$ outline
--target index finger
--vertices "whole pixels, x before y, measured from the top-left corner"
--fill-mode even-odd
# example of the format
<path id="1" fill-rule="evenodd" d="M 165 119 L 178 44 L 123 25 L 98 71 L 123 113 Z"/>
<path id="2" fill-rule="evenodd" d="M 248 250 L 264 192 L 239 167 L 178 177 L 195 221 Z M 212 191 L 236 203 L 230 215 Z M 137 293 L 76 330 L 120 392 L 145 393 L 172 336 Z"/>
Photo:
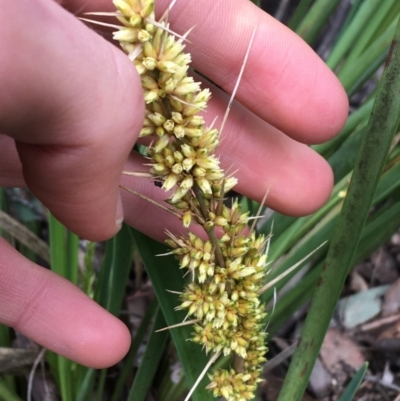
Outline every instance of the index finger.
<path id="1" fill-rule="evenodd" d="M 254 113 L 298 141 L 308 143 L 316 143 L 325 141 L 335 135 L 342 127 L 347 117 L 348 107 L 347 97 L 340 83 L 335 76 L 318 56 L 303 40 L 289 29 L 249 1 L 239 0 L 224 1 L 220 0 L 186 1 L 178 0 L 170 13 L 171 26 L 182 33 L 195 26 L 190 38 L 194 42 L 187 45 L 188 49 L 192 54 L 194 67 L 200 71 L 228 92 L 232 91 L 238 76 L 253 30 L 256 30 L 246 67 L 237 94 L 237 99 Z M 168 0 L 158 0 L 159 9 L 167 7 Z"/>

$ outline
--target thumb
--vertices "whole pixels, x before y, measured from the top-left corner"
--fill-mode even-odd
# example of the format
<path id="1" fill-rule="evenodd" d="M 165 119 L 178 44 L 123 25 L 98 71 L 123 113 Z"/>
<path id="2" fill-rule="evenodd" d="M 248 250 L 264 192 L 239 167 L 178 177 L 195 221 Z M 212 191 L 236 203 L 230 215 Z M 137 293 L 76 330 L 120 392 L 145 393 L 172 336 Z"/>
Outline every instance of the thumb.
<path id="1" fill-rule="evenodd" d="M 122 207 L 119 201 L 118 184 L 123 167 L 141 128 L 144 114 L 143 96 L 139 77 L 134 66 L 123 53 L 92 31 L 53 1 L 45 0 L 24 1 L 24 8 L 16 2 L 4 2 L 0 20 L 0 50 L 6 57 L 0 59 L 0 130 L 15 139 L 26 183 L 33 192 L 52 212 L 67 227 L 81 236 L 94 240 L 101 240 L 113 235 L 118 230 L 123 218 Z M 23 28 L 29 19 L 29 30 Z"/>

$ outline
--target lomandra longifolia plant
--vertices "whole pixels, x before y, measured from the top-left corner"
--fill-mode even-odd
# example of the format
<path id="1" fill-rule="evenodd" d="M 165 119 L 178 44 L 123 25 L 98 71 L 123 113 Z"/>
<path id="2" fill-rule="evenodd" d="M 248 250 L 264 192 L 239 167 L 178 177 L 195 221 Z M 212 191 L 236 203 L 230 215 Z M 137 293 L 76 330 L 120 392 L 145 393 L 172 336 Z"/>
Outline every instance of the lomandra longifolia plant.
<path id="1" fill-rule="evenodd" d="M 234 177 L 225 175 L 215 154 L 215 150 L 220 143 L 220 134 L 216 128 L 208 127 L 200 114 L 206 107 L 211 94 L 208 89 L 201 90 L 200 85 L 187 75 L 191 58 L 190 54 L 184 52 L 186 35 L 181 37 L 170 31 L 166 16 L 156 23 L 154 11 L 154 0 L 114 0 L 117 11 L 108 15 L 115 16 L 122 25 L 114 34 L 114 39 L 120 42 L 122 48 L 135 65 L 141 78 L 146 106 L 146 114 L 141 136 L 151 136 L 152 142 L 146 150 L 150 168 L 146 175 L 172 194 L 167 201 L 168 209 L 182 220 L 183 226 L 187 228 L 192 224 L 200 225 L 207 234 L 200 238 L 189 230 L 187 236 L 178 237 L 168 231 L 167 243 L 179 262 L 181 269 L 187 269 L 187 284 L 180 294 L 179 309 L 187 310 L 188 320 L 184 323 L 193 325 L 192 340 L 204 348 L 205 352 L 211 354 L 209 366 L 221 355 L 232 355 L 231 368 L 216 370 L 209 373 L 210 383 L 207 388 L 217 397 L 223 396 L 229 401 L 245 401 L 253 398 L 265 358 L 266 349 L 265 306 L 259 300 L 266 274 L 266 249 L 268 238 L 256 235 L 253 229 L 248 229 L 249 215 L 241 211 L 240 204 L 236 201 L 228 208 L 224 203 L 224 195 L 238 182 Z"/>

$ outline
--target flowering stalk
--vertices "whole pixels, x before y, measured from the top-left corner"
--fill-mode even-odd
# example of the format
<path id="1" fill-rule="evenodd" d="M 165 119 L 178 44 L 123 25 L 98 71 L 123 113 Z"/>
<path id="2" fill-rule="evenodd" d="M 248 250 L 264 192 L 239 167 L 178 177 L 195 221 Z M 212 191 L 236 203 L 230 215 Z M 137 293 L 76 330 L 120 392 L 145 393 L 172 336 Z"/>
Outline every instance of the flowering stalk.
<path id="1" fill-rule="evenodd" d="M 202 346 L 215 357 L 220 354 L 233 355 L 234 366 L 228 370 L 217 370 L 208 375 L 211 381 L 208 387 L 215 397 L 223 397 L 230 401 L 245 401 L 253 398 L 267 350 L 265 343 L 266 334 L 263 329 L 265 305 L 260 303 L 258 292 L 264 283 L 266 259 L 265 251 L 267 238 L 247 232 L 248 214 L 242 212 L 236 200 L 229 209 L 223 203 L 224 196 L 237 182 L 236 178 L 225 175 L 215 154 L 215 150 L 219 144 L 219 133 L 216 128 L 206 126 L 203 118 L 199 113 L 205 109 L 210 96 L 209 89 L 201 90 L 200 84 L 187 75 L 191 58 L 189 54 L 183 52 L 185 38 L 172 34 L 165 22 L 155 22 L 154 0 L 113 0 L 118 12 L 114 13 L 123 26 L 113 34 L 136 67 L 141 77 L 146 107 L 146 115 L 140 136 L 151 136 L 155 141 L 146 149 L 150 161 L 150 174 L 166 191 L 173 190 L 172 196 L 166 202 L 179 214 L 184 226 L 189 227 L 192 221 L 203 227 L 208 239 L 204 240 L 189 231 L 187 237 L 178 237 L 170 233 L 167 242 L 179 262 L 181 269 L 188 269 L 191 279 L 181 294 L 178 309 L 186 310 L 195 322 L 192 340 Z M 218 226 L 222 234 L 217 236 L 215 230 Z"/>

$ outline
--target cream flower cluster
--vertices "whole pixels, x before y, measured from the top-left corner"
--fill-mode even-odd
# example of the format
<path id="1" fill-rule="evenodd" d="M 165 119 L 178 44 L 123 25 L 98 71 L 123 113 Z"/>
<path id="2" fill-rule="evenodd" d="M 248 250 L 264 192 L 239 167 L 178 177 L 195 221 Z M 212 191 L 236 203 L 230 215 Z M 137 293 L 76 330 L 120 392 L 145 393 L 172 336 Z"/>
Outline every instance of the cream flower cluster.
<path id="1" fill-rule="evenodd" d="M 253 398 L 267 350 L 265 343 L 266 334 L 264 330 L 265 306 L 259 302 L 258 292 L 264 281 L 266 260 L 265 250 L 267 239 L 247 230 L 248 215 L 241 212 L 239 204 L 235 201 L 229 209 L 223 202 L 224 194 L 236 184 L 236 179 L 225 175 L 215 154 L 215 150 L 219 144 L 219 133 L 215 128 L 206 126 L 203 117 L 198 114 L 206 108 L 210 93 L 208 89 L 201 90 L 200 85 L 187 75 L 191 58 L 184 50 L 186 38 L 171 34 L 167 22 L 155 22 L 154 0 L 114 0 L 118 20 L 124 25 L 113 34 L 136 67 L 141 77 L 146 107 L 146 114 L 141 136 L 151 136 L 153 142 L 147 149 L 151 176 L 160 182 L 165 190 L 174 190 L 167 203 L 180 213 L 184 226 L 188 227 L 192 221 L 202 226 L 208 237 L 207 241 L 190 232 L 186 237 L 178 237 L 170 233 L 167 242 L 183 269 L 188 269 L 190 280 L 180 297 L 182 301 L 177 309 L 184 309 L 195 320 L 192 341 L 201 344 L 208 353 L 234 355 L 233 367 L 227 370 L 217 370 L 209 375 L 211 382 L 208 387 L 216 397 L 223 397 L 230 401 L 245 401 Z"/>

